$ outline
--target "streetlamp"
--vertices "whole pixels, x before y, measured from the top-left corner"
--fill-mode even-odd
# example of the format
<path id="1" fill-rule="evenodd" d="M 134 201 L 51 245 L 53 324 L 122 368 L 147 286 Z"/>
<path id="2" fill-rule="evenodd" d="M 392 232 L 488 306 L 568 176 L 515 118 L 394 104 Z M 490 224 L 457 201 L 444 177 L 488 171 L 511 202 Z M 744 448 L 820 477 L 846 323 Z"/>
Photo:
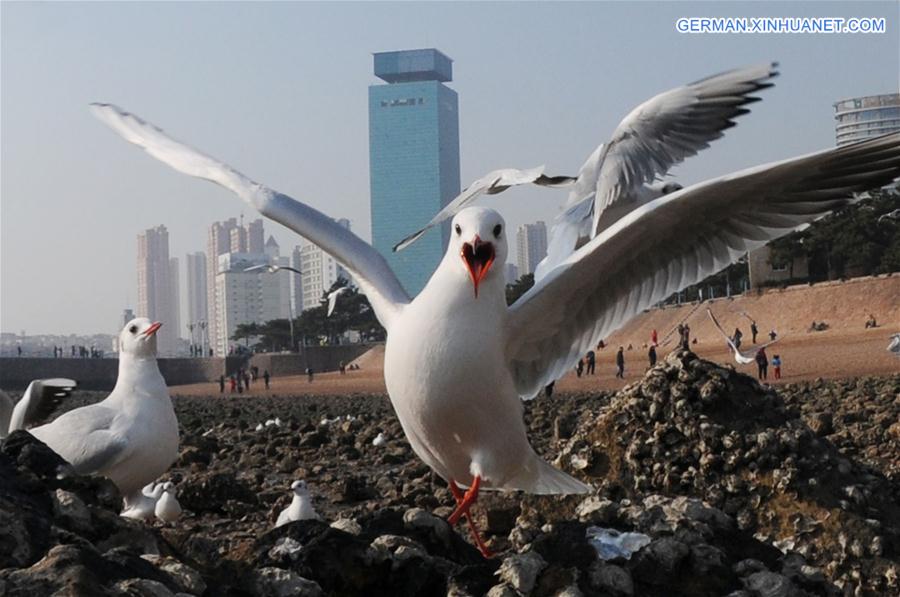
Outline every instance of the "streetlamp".
<path id="1" fill-rule="evenodd" d="M 259 271 L 264 270 L 268 273 L 273 274 L 279 271 L 289 271 L 298 275 L 302 275 L 301 271 L 289 266 L 283 266 L 272 264 L 262 264 L 249 267 L 244 269 L 243 272 Z M 293 320 L 295 316 L 294 312 L 293 303 L 289 298 L 289 323 L 291 342 L 290 352 L 294 351 L 296 347 Z"/>
<path id="2" fill-rule="evenodd" d="M 202 357 L 207 357 L 207 352 L 208 339 L 207 330 L 208 322 L 204 320 L 200 320 L 197 325 L 199 326 L 201 339 L 200 337 Z"/>
<path id="3" fill-rule="evenodd" d="M 186 325 L 189 331 L 190 335 L 190 350 L 191 356 L 196 356 L 196 345 L 194 333 L 195 324 L 192 322 Z"/>

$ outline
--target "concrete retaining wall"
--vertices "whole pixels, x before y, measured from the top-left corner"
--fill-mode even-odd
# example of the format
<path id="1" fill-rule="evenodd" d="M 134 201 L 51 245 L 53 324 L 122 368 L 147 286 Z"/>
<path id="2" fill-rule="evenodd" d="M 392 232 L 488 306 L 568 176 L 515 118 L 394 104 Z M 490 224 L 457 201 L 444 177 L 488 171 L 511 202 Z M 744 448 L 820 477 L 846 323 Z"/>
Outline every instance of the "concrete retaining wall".
<path id="1" fill-rule="evenodd" d="M 87 390 L 109 391 L 114 387 L 118 372 L 118 359 L 40 358 L 0 358 L 0 388 L 11 390 L 22 390 L 34 379 L 57 377 L 71 378 L 79 382 L 79 388 Z M 185 358 L 159 359 L 160 370 L 168 385 L 177 385 L 213 381 L 217 380 L 220 375 L 229 375 L 240 368 L 242 359 L 232 357 L 226 358 Z"/>
<path id="2" fill-rule="evenodd" d="M 261 373 L 266 369 L 274 376 L 279 377 L 304 374 L 308 365 L 316 372 L 337 371 L 342 360 L 346 365 L 372 348 L 376 344 L 346 344 L 348 345 L 328 346 L 302 347 L 301 352 L 292 354 L 283 353 L 275 354 L 257 354 L 252 356 L 250 360 L 250 366 L 258 366 Z"/>

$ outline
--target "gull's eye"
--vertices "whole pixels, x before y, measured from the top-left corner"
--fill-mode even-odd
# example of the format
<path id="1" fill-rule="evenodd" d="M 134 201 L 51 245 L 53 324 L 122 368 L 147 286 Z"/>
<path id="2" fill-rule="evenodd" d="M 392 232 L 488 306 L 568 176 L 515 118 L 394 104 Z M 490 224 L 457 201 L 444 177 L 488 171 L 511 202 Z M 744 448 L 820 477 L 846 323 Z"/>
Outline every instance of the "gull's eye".
<path id="1" fill-rule="evenodd" d="M 461 226 L 458 224 L 456 224 L 455 227 L 455 231 L 459 236 L 461 233 Z"/>
<path id="2" fill-rule="evenodd" d="M 137 332 L 138 328 L 136 325 L 132 325 L 129 329 L 130 333 L 134 334 Z"/>
<path id="3" fill-rule="evenodd" d="M 495 239 L 499 237 L 502 231 L 502 225 L 498 224 L 494 227 L 493 232 Z"/>

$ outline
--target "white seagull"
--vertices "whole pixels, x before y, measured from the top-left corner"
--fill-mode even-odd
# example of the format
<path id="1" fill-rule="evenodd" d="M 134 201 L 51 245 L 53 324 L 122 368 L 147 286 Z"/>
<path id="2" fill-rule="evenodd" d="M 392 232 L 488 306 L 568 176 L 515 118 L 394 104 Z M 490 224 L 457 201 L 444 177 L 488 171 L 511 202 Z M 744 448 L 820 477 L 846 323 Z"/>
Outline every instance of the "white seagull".
<path id="1" fill-rule="evenodd" d="M 162 495 L 164 490 L 164 483 L 155 484 L 151 483 L 143 487 L 140 495 L 135 499 L 132 500 L 128 507 L 121 512 L 120 516 L 138 520 L 145 520 L 154 517 L 157 503 Z"/>
<path id="2" fill-rule="evenodd" d="M 175 522 L 182 515 L 182 509 L 177 499 L 175 487 L 172 482 L 166 482 L 161 484 L 162 492 L 155 506 L 154 513 L 159 520 L 169 523 Z"/>
<path id="3" fill-rule="evenodd" d="M 159 370 L 156 358 L 157 346 L 156 332 L 162 324 L 143 318 L 136 318 L 127 323 L 119 336 L 119 366 L 117 382 L 111 394 L 101 402 L 69 411 L 47 424 L 31 429 L 31 433 L 70 463 L 78 474 L 98 474 L 107 476 L 117 485 L 124 498 L 126 510 L 141 499 L 143 487 L 162 475 L 177 457 L 179 438 L 178 425 L 166 384 Z"/>
<path id="4" fill-rule="evenodd" d="M 559 187 L 568 186 L 574 183 L 576 178 L 567 176 L 548 176 L 544 174 L 544 166 L 539 166 L 528 170 L 520 170 L 510 168 L 495 170 L 474 181 L 452 200 L 421 229 L 405 238 L 392 248 L 394 252 L 400 251 L 414 242 L 424 234 L 430 228 L 452 217 L 482 194 L 496 194 L 502 192 L 511 187 L 529 183 L 549 187 Z"/>
<path id="5" fill-rule="evenodd" d="M 293 497 L 290 505 L 281 512 L 277 518 L 275 526 L 278 527 L 291 522 L 303 520 L 320 520 L 320 517 L 315 510 L 312 501 L 307 485 L 305 481 L 294 481 L 291 486 Z"/>
<path id="6" fill-rule="evenodd" d="M 749 354 L 742 353 L 735 344 L 732 338 L 727 335 L 710 309 L 707 307 L 707 313 L 715 326 L 727 343 L 733 354 L 735 361 L 739 364 L 749 364 L 755 362 L 755 352 L 752 356 L 748 356 Z M 780 337 L 776 339 L 755 348 L 757 351 L 763 348 L 765 348 L 779 341 Z"/>
<path id="7" fill-rule="evenodd" d="M 264 270 L 268 273 L 275 273 L 281 270 L 285 270 L 290 271 L 296 274 L 302 274 L 302 272 L 292 267 L 272 264 L 262 264 L 248 267 L 243 270 L 245 272 L 259 271 Z"/>
<path id="8" fill-rule="evenodd" d="M 349 288 L 345 286 L 338 288 L 327 295 L 328 305 L 326 317 L 330 317 L 334 311 L 338 297 L 345 292 L 349 290 Z"/>
<path id="9" fill-rule="evenodd" d="M 411 301 L 382 256 L 371 246 L 317 210 L 251 180 L 230 167 L 166 136 L 160 129 L 110 104 L 93 104 L 94 113 L 125 138 L 182 173 L 211 180 L 236 193 L 265 216 L 288 227 L 323 248 L 352 274 L 387 332 L 384 362 L 385 382 L 397 416 L 416 454 L 449 483 L 458 504 L 448 521 L 453 524 L 466 515 L 482 553 L 489 553 L 467 515 L 481 488 L 521 490 L 539 494 L 585 493 L 591 488 L 548 464 L 533 451 L 526 436 L 520 397 L 531 397 L 567 372 L 574 361 L 633 316 L 676 291 L 697 282 L 772 239 L 853 200 L 853 192 L 882 186 L 900 176 L 900 133 L 755 168 L 694 185 L 637 208 L 569 256 L 511 306 L 506 305 L 503 269 L 492 265 L 507 258 L 507 232 L 502 217 L 491 209 L 471 207 L 454 216 L 448 251 L 422 292 Z M 469 486 L 464 496 L 457 485 Z"/>
<path id="10" fill-rule="evenodd" d="M 379 432 L 375 438 L 373 439 L 372 444 L 375 447 L 380 447 L 386 444 L 386 438 L 383 432 Z"/>
<path id="11" fill-rule="evenodd" d="M 889 344 L 887 350 L 900 358 L 900 333 L 895 334 L 891 335 Z"/>
<path id="12" fill-rule="evenodd" d="M 13 431 L 20 429 L 27 429 L 46 419 L 59 404 L 62 399 L 70 395 L 72 391 L 77 385 L 76 381 L 64 378 L 45 379 L 33 380 L 29 385 L 19 401 L 13 406 L 12 401 L 5 392 L 0 391 L 0 439 L 4 438 Z"/>

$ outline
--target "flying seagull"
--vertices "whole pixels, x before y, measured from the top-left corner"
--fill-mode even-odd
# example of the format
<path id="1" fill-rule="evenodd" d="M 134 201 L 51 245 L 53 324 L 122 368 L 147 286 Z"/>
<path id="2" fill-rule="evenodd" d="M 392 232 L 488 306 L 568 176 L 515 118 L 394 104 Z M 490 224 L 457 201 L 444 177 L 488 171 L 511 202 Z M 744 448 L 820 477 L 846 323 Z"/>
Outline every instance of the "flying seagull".
<path id="1" fill-rule="evenodd" d="M 735 344 L 732 338 L 727 335 L 710 309 L 707 307 L 707 312 L 714 325 L 725 340 L 733 354 L 735 361 L 739 364 L 749 364 L 755 362 L 755 354 L 752 356 L 748 356 L 749 354 L 742 353 Z M 769 346 L 779 341 L 779 339 L 775 339 L 756 348 L 758 350 Z"/>
<path id="2" fill-rule="evenodd" d="M 47 418 L 59 404 L 63 398 L 68 397 L 77 385 L 76 381 L 64 378 L 33 380 L 29 385 L 19 401 L 13 406 L 11 399 L 4 392 L 0 391 L 0 439 L 5 438 L 8 434 L 18 429 L 27 429 L 38 424 Z"/>
<path id="3" fill-rule="evenodd" d="M 245 272 L 259 271 L 264 270 L 268 273 L 275 273 L 281 270 L 285 270 L 293 272 L 297 274 L 301 274 L 301 271 L 296 269 L 292 267 L 280 265 L 270 264 L 262 264 L 248 267 L 243 270 Z"/>
<path id="4" fill-rule="evenodd" d="M 349 288 L 345 286 L 338 288 L 327 295 L 328 305 L 326 317 L 330 317 L 334 310 L 336 305 L 337 299 L 340 295 L 349 290 Z"/>
<path id="5" fill-rule="evenodd" d="M 540 186 L 555 187 L 569 186 L 575 182 L 576 178 L 567 176 L 548 176 L 544 174 L 544 165 L 527 170 L 519 170 L 510 168 L 495 170 L 474 181 L 449 203 L 421 229 L 403 239 L 392 248 L 394 252 L 400 251 L 414 242 L 424 234 L 428 229 L 449 219 L 472 202 L 482 194 L 497 194 L 513 186 L 532 183 Z"/>
<path id="6" fill-rule="evenodd" d="M 162 324 L 143 318 L 135 318 L 126 324 L 119 336 L 120 351 L 118 376 L 115 387 L 108 397 L 99 403 L 78 408 L 67 412 L 45 425 L 33 428 L 29 431 L 71 464 L 77 473 L 106 475 L 117 485 L 124 499 L 125 511 L 141 500 L 143 487 L 163 474 L 177 457 L 179 438 L 178 425 L 166 384 L 159 370 L 156 357 L 157 347 L 156 333 Z"/>
<path id="7" fill-rule="evenodd" d="M 110 104 L 93 104 L 94 114 L 125 138 L 180 172 L 216 182 L 239 196 L 266 217 L 283 224 L 323 248 L 353 275 L 387 333 L 384 368 L 387 389 L 400 423 L 416 454 L 449 484 L 458 505 L 448 520 L 451 524 L 466 516 L 482 554 L 490 555 L 468 513 L 481 488 L 519 490 L 543 495 L 587 492 L 592 488 L 548 464 L 533 451 L 526 436 L 520 397 L 533 398 L 545 385 L 561 377 L 578 357 L 638 313 L 681 288 L 694 284 L 768 241 L 853 200 L 853 192 L 882 186 L 900 176 L 900 133 L 750 169 L 695 185 L 638 207 L 569 256 L 511 306 L 506 306 L 504 272 L 493 264 L 505 262 L 508 250 L 505 220 L 494 210 L 478 207 L 465 208 L 452 219 L 448 251 L 421 293 L 411 300 L 382 256 L 371 246 L 317 210 L 245 177 L 234 169 L 166 136 L 160 129 Z"/>
<path id="8" fill-rule="evenodd" d="M 761 99 L 751 94 L 772 86 L 771 79 L 777 76 L 777 63 L 772 62 L 730 70 L 659 94 L 636 107 L 619 123 L 609 140 L 595 149 L 582 166 L 562 212 L 551 226 L 547 257 L 536 267 L 535 278 L 540 280 L 575 249 L 639 207 L 683 188 L 677 183 L 654 182 L 667 174 L 671 168 L 708 147 L 711 142 L 724 136 L 724 131 L 736 125 L 735 118 L 750 112 L 747 105 Z"/>

